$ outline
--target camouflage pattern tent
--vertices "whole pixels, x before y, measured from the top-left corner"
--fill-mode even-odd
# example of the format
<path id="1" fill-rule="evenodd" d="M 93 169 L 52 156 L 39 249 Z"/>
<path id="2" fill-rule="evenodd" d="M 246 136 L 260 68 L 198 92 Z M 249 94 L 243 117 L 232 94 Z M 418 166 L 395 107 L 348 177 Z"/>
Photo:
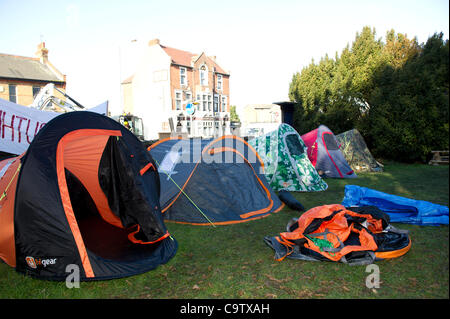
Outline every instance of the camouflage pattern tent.
<path id="1" fill-rule="evenodd" d="M 363 137 L 358 130 L 354 129 L 336 135 L 337 142 L 340 143 L 340 149 L 348 163 L 354 171 L 361 172 L 366 171 L 375 172 L 379 172 L 383 171 L 383 165 L 376 161 L 369 150 L 365 142 Z"/>
<path id="2" fill-rule="evenodd" d="M 264 171 L 266 178 L 273 190 L 300 191 L 305 192 L 326 190 L 328 186 L 315 169 L 308 158 L 306 146 L 297 131 L 288 124 L 283 123 L 279 125 L 278 129 L 256 138 L 249 141 L 249 144 L 254 147 L 264 162 Z"/>

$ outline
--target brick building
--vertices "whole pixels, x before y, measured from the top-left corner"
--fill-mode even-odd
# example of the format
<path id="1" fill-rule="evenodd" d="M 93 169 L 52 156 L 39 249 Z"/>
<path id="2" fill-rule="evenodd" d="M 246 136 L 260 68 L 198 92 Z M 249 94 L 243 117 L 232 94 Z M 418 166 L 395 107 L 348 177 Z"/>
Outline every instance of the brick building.
<path id="1" fill-rule="evenodd" d="M 197 54 L 161 45 L 158 38 L 150 41 L 136 72 L 130 77 L 122 82 L 123 106 L 123 111 L 143 118 L 145 139 L 157 139 L 163 135 L 171 132 L 171 122 L 174 128 L 192 137 L 214 137 L 230 133 L 230 99 L 229 82 L 230 74 L 221 67 L 213 56 L 208 56 L 204 53 Z M 193 105 L 193 114 L 185 108 L 189 103 Z"/>
<path id="2" fill-rule="evenodd" d="M 27 106 L 31 104 L 41 88 L 50 83 L 55 84 L 55 87 L 65 92 L 66 84 L 66 76 L 59 71 L 48 59 L 48 50 L 45 46 L 44 41 L 38 45 L 38 49 L 34 57 L 26 57 L 0 53 L 0 98 L 19 104 Z M 56 92 L 58 98 L 65 100 L 65 97 Z"/>

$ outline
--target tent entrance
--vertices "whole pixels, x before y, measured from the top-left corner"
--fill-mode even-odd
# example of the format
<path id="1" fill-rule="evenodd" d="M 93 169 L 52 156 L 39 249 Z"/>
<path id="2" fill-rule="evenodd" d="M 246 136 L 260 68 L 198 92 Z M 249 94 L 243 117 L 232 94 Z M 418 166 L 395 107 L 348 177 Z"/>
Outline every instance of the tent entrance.
<path id="1" fill-rule="evenodd" d="M 129 231 L 122 224 L 122 219 L 112 211 L 99 179 L 99 168 L 105 163 L 100 163 L 107 146 L 112 139 L 118 139 L 121 135 L 121 131 L 99 130 L 78 130 L 63 137 L 58 145 L 57 159 L 58 181 L 66 215 L 81 256 L 86 255 L 88 250 L 103 258 L 118 261 L 127 261 L 140 260 L 146 256 L 150 256 L 159 244 L 149 245 L 143 245 L 132 243 L 128 238 Z M 106 161 L 107 165 L 114 165 L 114 162 Z M 113 183 L 110 179 L 107 183 Z M 116 199 L 116 203 L 122 200 Z M 101 167 L 105 169 L 110 167 Z M 85 268 L 90 266 L 86 264 Z"/>
<path id="2" fill-rule="evenodd" d="M 322 135 L 322 141 L 325 147 L 326 152 L 334 167 L 341 178 L 344 178 L 343 174 L 341 171 L 330 153 L 330 151 L 335 151 L 339 150 L 339 148 L 336 142 L 332 133 L 328 132 L 323 132 Z"/>
<path id="3" fill-rule="evenodd" d="M 82 237 L 87 250 L 105 259 L 126 262 L 136 261 L 151 255 L 159 244 L 147 245 L 134 244 L 128 238 L 129 230 L 115 226 L 105 221 L 101 216 L 98 209 L 89 193 L 79 180 L 66 169 L 66 178 L 73 209 L 79 228 Z"/>

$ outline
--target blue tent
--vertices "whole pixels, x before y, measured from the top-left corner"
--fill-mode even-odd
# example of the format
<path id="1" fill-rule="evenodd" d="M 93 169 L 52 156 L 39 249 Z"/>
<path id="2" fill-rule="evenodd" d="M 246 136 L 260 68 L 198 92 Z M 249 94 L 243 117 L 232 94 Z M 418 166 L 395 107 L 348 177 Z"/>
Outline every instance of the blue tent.
<path id="1" fill-rule="evenodd" d="M 345 185 L 345 194 L 342 205 L 346 207 L 363 206 L 375 206 L 390 216 L 390 222 L 406 223 L 420 225 L 434 225 L 449 224 L 449 207 L 421 200 L 416 200 L 385 193 L 364 187 L 353 185 Z"/>
<path id="2" fill-rule="evenodd" d="M 222 136 L 215 139 L 179 139 L 175 137 L 162 140 L 151 145 L 148 150 L 158 166 L 161 187 L 160 202 L 164 220 L 197 225 L 223 225 L 243 222 L 268 216 L 272 213 L 280 211 L 284 205 L 270 187 L 264 175 L 263 163 L 257 152 L 244 140 L 236 136 Z"/>

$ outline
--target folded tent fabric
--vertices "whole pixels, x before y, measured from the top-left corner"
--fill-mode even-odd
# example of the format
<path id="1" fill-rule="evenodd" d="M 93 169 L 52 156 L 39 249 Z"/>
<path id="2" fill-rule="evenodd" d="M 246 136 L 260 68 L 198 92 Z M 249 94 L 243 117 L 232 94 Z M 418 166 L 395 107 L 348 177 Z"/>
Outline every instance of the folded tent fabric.
<path id="1" fill-rule="evenodd" d="M 406 223 L 420 225 L 449 225 L 449 209 L 447 206 L 436 204 L 426 201 L 412 199 L 396 195 L 386 193 L 372 189 L 355 185 L 345 185 L 345 195 L 341 205 L 348 206 L 375 206 L 390 216 L 391 222 Z"/>
<path id="2" fill-rule="evenodd" d="M 290 192 L 284 190 L 280 190 L 278 193 L 278 196 L 283 203 L 284 203 L 290 208 L 294 210 L 300 211 L 304 211 L 305 208 L 304 207 Z"/>
<path id="3" fill-rule="evenodd" d="M 275 259 L 280 261 L 287 257 L 288 258 L 311 261 L 326 261 L 341 262 L 351 264 L 369 264 L 375 261 L 399 257 L 408 252 L 411 246 L 411 241 L 407 231 L 399 230 L 389 224 L 389 216 L 373 206 L 361 208 L 345 207 L 339 204 L 334 204 L 314 207 L 303 214 L 297 219 L 293 219 L 288 223 L 285 231 L 276 236 L 266 236 L 263 241 L 275 251 Z"/>

